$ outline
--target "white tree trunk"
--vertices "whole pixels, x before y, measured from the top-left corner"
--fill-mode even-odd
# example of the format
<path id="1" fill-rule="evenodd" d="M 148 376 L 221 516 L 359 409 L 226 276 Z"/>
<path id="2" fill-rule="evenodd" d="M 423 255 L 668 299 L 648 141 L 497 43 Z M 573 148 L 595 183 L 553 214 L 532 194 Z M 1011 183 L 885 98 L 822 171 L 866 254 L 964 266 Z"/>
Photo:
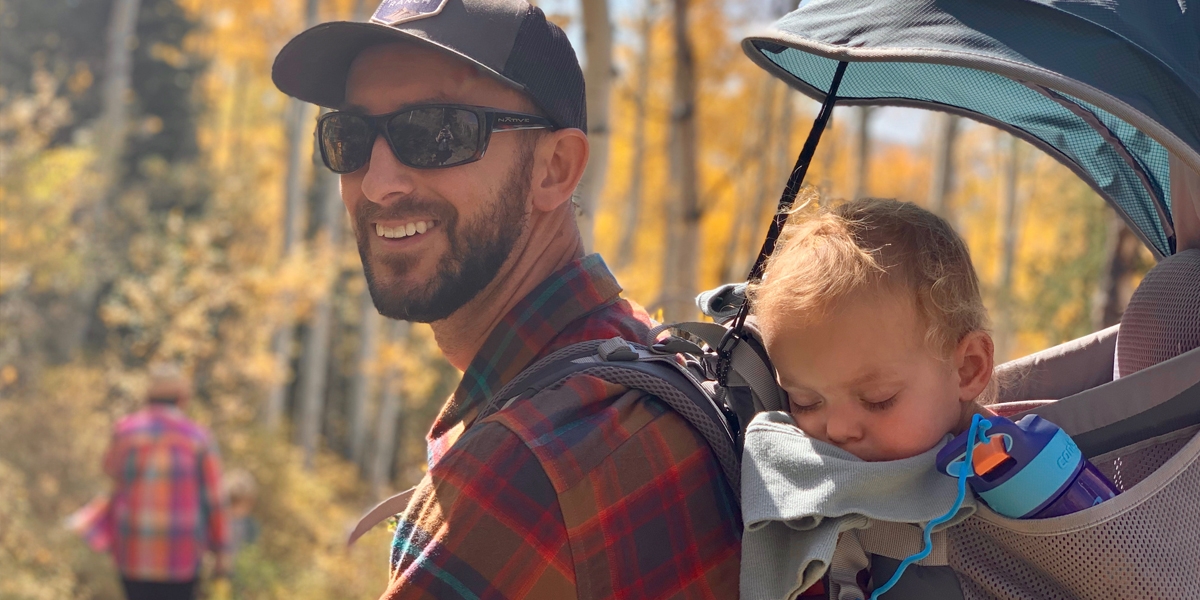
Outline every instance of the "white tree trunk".
<path id="1" fill-rule="evenodd" d="M 869 121 L 874 107 L 862 106 L 856 110 L 857 123 L 856 132 L 857 138 L 854 189 L 851 199 L 856 199 L 868 196 L 870 192 L 870 164 L 871 142 L 869 130 Z"/>
<path id="2" fill-rule="evenodd" d="M 104 146 L 98 157 L 102 166 L 101 171 L 109 186 L 119 185 L 121 167 L 126 147 L 128 128 L 128 100 L 133 68 L 133 50 L 136 46 L 136 27 L 140 0 L 115 0 L 112 5 L 107 33 L 107 47 L 102 94 L 102 114 L 99 124 L 99 139 Z M 102 216 L 106 211 L 108 198 L 103 198 L 97 207 Z"/>
<path id="3" fill-rule="evenodd" d="M 287 114 L 288 148 L 285 187 L 285 202 L 283 222 L 283 240 L 282 257 L 284 261 L 291 257 L 301 235 L 301 216 L 306 188 L 304 180 L 305 162 L 305 151 L 311 151 L 311 138 L 307 129 L 311 126 L 311 106 L 293 97 L 289 102 Z M 277 431 L 281 424 L 285 410 L 287 390 L 292 377 L 291 366 L 294 343 L 294 324 L 292 320 L 292 299 L 286 296 L 281 303 L 285 321 L 274 334 L 272 342 L 272 351 L 276 358 L 276 378 L 269 387 L 264 412 L 265 425 L 269 431 Z M 318 15 L 318 0 L 306 0 L 306 28 L 314 26 Z"/>
<path id="4" fill-rule="evenodd" d="M 1003 182 L 1003 194 L 999 219 L 1001 230 L 999 281 L 997 288 L 997 318 L 995 350 L 997 364 L 1010 360 L 1014 345 L 1015 327 L 1013 306 L 1014 302 L 1013 283 L 1019 222 L 1018 209 L 1018 190 L 1020 171 L 1020 151 L 1019 142 L 1015 136 L 1005 135 L 1006 149 L 1006 161 Z"/>
<path id="5" fill-rule="evenodd" d="M 933 149 L 933 167 L 928 207 L 933 212 L 954 225 L 953 213 L 950 202 L 953 193 L 955 173 L 954 152 L 959 126 L 959 117 L 946 113 L 934 113 L 932 117 Z"/>
<path id="6" fill-rule="evenodd" d="M 304 364 L 300 374 L 300 422 L 297 428 L 299 445 L 303 448 L 305 467 L 313 469 L 324 413 L 327 375 L 329 371 L 329 348 L 333 325 L 333 300 L 336 294 L 336 285 L 338 274 L 335 269 L 329 281 L 325 282 L 327 290 L 316 304 L 304 355 Z M 340 195 L 338 177 L 330 172 L 322 172 L 318 179 L 322 184 L 323 201 L 320 227 L 317 234 L 318 242 L 326 244 L 327 259 L 337 264 L 341 241 L 345 210 Z"/>
<path id="7" fill-rule="evenodd" d="M 373 367 L 377 359 L 378 343 L 378 332 L 381 325 L 380 316 L 374 305 L 368 289 L 363 289 L 360 299 L 360 309 L 359 346 L 356 358 L 356 370 L 351 385 L 349 412 L 349 441 L 347 458 L 366 471 L 365 453 L 367 437 L 367 410 L 373 391 Z"/>
<path id="8" fill-rule="evenodd" d="M 663 278 L 669 283 L 663 300 L 664 316 L 667 321 L 688 320 L 694 318 L 696 310 L 693 303 L 696 282 L 699 230 L 702 212 L 698 196 L 696 140 L 696 95 L 693 57 L 688 29 L 688 0 L 673 0 L 674 16 L 675 71 L 673 93 L 671 149 L 670 153 L 673 178 L 677 192 L 675 217 L 679 219 L 677 243 L 666 259 L 667 268 Z"/>
<path id="9" fill-rule="evenodd" d="M 1129 278 L 1134 268 L 1140 242 L 1118 214 L 1110 209 L 1106 246 L 1105 268 L 1093 299 L 1091 318 L 1093 330 L 1099 330 L 1119 323 L 1132 292 Z"/>
<path id="10" fill-rule="evenodd" d="M 750 138 L 749 143 L 761 149 L 757 154 L 757 171 L 745 206 L 739 205 L 736 210 L 735 222 L 723 260 L 727 266 L 722 275 L 722 281 L 744 280 L 758 252 L 761 242 L 756 236 L 768 207 L 776 203 L 778 199 L 772 196 L 775 184 L 772 166 L 777 159 L 778 152 L 775 148 L 774 134 L 776 129 L 775 116 L 776 78 L 764 77 L 760 88 L 758 106 L 758 130 Z M 785 92 L 784 104 L 790 104 Z M 786 138 L 786 131 L 780 134 Z"/>
<path id="11" fill-rule="evenodd" d="M 375 497 L 382 497 L 387 489 L 397 446 L 397 431 L 403 416 L 403 403 L 402 382 L 397 368 L 393 364 L 387 370 L 382 383 L 383 391 L 376 423 L 376 431 L 369 478 L 372 492 Z M 410 327 L 409 323 L 401 321 L 391 321 L 387 338 L 393 343 L 404 343 Z"/>
<path id="12" fill-rule="evenodd" d="M 649 0 L 640 21 L 639 30 L 642 50 L 634 94 L 635 109 L 633 149 L 630 168 L 631 178 L 622 220 L 621 237 L 618 248 L 616 266 L 625 266 L 631 261 L 636 250 L 636 243 L 644 183 L 647 115 L 650 74 L 653 54 L 652 50 L 655 1 Z"/>
<path id="13" fill-rule="evenodd" d="M 611 87 L 613 76 L 612 39 L 613 35 L 607 0 L 582 0 L 583 25 L 586 56 L 585 81 L 590 159 L 579 186 L 579 226 L 586 252 L 591 252 L 594 247 L 594 222 L 600 196 L 604 189 L 609 150 L 610 130 L 609 123 Z"/>
<path id="14" fill-rule="evenodd" d="M 96 123 L 97 157 L 95 168 L 100 178 L 91 198 L 92 205 L 85 215 L 85 223 L 89 268 L 73 297 L 67 319 L 60 324 L 63 340 L 57 347 L 61 349 L 58 359 L 64 362 L 78 355 L 82 347 L 93 316 L 98 295 L 111 276 L 110 205 L 115 197 L 123 176 L 129 113 L 128 98 L 130 94 L 133 63 L 133 51 L 136 46 L 136 29 L 140 0 L 115 0 L 110 11 L 107 33 L 107 43 L 101 97 L 101 115 Z"/>

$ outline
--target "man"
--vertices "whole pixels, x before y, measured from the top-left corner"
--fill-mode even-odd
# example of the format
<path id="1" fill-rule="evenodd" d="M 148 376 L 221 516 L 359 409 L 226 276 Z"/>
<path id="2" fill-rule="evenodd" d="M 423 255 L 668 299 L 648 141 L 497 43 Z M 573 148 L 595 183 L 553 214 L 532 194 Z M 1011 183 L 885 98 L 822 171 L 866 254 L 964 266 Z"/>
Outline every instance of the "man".
<path id="1" fill-rule="evenodd" d="M 112 551 L 129 600 L 189 600 L 194 598 L 201 559 L 207 549 L 216 553 L 216 574 L 223 575 L 229 573 L 229 535 L 225 506 L 221 498 L 220 471 L 215 443 L 205 429 L 187 418 L 183 412 L 190 395 L 188 382 L 174 365 L 152 366 L 146 406 L 116 423 L 111 444 L 104 458 L 104 470 L 114 483 L 110 509 L 114 529 Z"/>
<path id="2" fill-rule="evenodd" d="M 582 73 L 565 34 L 522 0 L 384 0 L 369 23 L 325 23 L 297 36 L 277 56 L 273 76 L 278 88 L 295 97 L 338 110 L 321 117 L 317 131 L 326 165 L 338 172 L 372 297 L 380 313 L 391 318 L 430 323 L 442 352 L 465 376 L 428 432 L 428 471 L 400 517 L 392 548 L 392 577 L 384 598 L 736 598 L 741 527 L 733 498 L 714 457 L 699 434 L 657 400 L 583 375 L 476 422 L 475 418 L 492 394 L 537 359 L 576 341 L 617 337 L 642 340 L 652 323 L 643 309 L 620 297 L 620 288 L 599 255 L 584 256 L 571 198 L 588 158 Z M 428 159 L 448 114 L 465 126 L 451 143 L 452 157 L 436 165 Z"/>

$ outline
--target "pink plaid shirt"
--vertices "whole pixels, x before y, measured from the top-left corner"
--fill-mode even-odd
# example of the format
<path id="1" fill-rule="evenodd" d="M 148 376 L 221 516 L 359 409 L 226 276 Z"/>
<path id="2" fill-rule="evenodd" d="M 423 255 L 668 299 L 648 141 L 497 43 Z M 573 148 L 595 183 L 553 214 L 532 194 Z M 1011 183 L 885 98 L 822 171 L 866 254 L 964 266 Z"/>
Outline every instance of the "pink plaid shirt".
<path id="1" fill-rule="evenodd" d="M 220 472 L 216 448 L 208 432 L 171 405 L 153 404 L 117 422 L 112 441 L 104 460 L 104 468 L 115 484 L 111 503 L 113 535 L 112 553 L 123 578 L 144 581 L 188 581 L 196 578 L 202 555 L 207 548 L 219 553 L 229 551 L 229 531 L 225 505 L 220 493 Z"/>

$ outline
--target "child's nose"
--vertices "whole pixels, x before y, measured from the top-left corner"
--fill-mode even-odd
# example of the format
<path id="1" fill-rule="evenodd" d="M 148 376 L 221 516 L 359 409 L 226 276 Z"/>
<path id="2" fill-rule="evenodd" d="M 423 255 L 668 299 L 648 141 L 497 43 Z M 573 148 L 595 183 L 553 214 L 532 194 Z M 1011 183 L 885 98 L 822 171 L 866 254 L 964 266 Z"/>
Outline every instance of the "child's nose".
<path id="1" fill-rule="evenodd" d="M 851 415 L 841 414 L 830 414 L 826 422 L 826 435 L 830 443 L 841 446 L 861 440 L 863 436 L 863 429 L 858 419 Z"/>

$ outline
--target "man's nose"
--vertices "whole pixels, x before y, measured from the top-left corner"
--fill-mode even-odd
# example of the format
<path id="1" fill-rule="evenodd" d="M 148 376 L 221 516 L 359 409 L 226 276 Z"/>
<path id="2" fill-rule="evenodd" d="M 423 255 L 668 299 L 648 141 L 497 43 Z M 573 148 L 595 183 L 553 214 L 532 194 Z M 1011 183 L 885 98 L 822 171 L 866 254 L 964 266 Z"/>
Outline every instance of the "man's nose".
<path id="1" fill-rule="evenodd" d="M 863 428 L 860 420 L 851 408 L 844 407 L 838 409 L 830 410 L 827 416 L 825 427 L 827 439 L 835 445 L 841 446 L 861 440 L 863 436 Z"/>
<path id="2" fill-rule="evenodd" d="M 366 199 L 376 204 L 387 205 L 407 196 L 414 191 L 413 169 L 399 162 L 381 133 L 374 139 L 370 159 L 361 183 L 362 192 Z"/>

